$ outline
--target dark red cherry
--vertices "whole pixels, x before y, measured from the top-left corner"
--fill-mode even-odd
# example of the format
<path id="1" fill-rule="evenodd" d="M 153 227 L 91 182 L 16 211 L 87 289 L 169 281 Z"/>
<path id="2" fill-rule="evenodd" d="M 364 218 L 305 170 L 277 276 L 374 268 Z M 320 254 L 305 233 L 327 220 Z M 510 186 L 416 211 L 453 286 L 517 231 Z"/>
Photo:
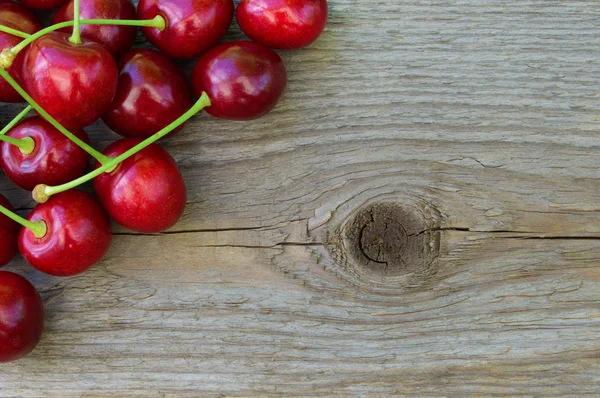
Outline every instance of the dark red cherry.
<path id="1" fill-rule="evenodd" d="M 100 44 L 84 38 L 82 44 L 74 44 L 69 41 L 69 35 L 61 32 L 51 32 L 33 42 L 26 53 L 23 68 L 26 89 L 30 96 L 47 112 L 67 129 L 77 129 L 90 125 L 102 116 L 108 108 L 116 92 L 117 87 L 118 73 L 116 62 L 109 52 Z"/>
<path id="2" fill-rule="evenodd" d="M 36 16 L 24 7 L 11 1 L 0 1 L 0 24 L 23 32 L 29 34 L 33 34 L 42 28 Z M 0 102 L 24 102 L 22 98 L 4 79 L 0 79 Z M 11 76 L 22 86 L 23 85 L 22 68 L 25 53 L 23 52 L 17 55 L 8 71 Z M 7 33 L 0 32 L 0 51 L 6 48 L 11 48 L 15 46 L 24 39 Z"/>
<path id="3" fill-rule="evenodd" d="M 34 10 L 49 10 L 57 7 L 63 4 L 67 0 L 18 0 L 27 7 Z"/>
<path id="4" fill-rule="evenodd" d="M 327 21 L 328 9 L 326 0 L 241 0 L 236 11 L 236 19 L 244 33 L 253 40 L 271 48 L 280 49 L 298 49 L 308 46 L 318 38 L 324 29 Z"/>
<path id="5" fill-rule="evenodd" d="M 20 226 L 14 221 L 2 214 L 0 214 L 0 267 L 2 267 L 10 262 L 17 252 L 17 243 Z M 4 196 L 0 194 L 0 205 L 11 211 L 15 210 L 11 204 Z"/>
<path id="6" fill-rule="evenodd" d="M 52 186 L 64 184 L 81 176 L 89 165 L 89 155 L 46 121 L 40 117 L 32 117 L 22 121 L 10 130 L 6 135 L 19 139 L 27 137 L 32 138 L 35 144 L 34 152 L 25 155 L 17 146 L 4 142 L 0 143 L 0 164 L 9 178 L 16 184 L 22 188 L 31 191 L 39 184 L 44 184 Z M 89 138 L 83 130 L 73 130 L 72 133 L 83 141 L 89 144 Z"/>
<path id="7" fill-rule="evenodd" d="M 0 271 L 0 364 L 20 359 L 33 351 L 40 341 L 44 327 L 44 307 L 40 296 L 32 284 L 24 278 L 12 272 Z"/>
<path id="8" fill-rule="evenodd" d="M 282 60 L 274 51 L 260 44 L 249 41 L 236 41 L 218 45 L 202 56 L 193 69 L 192 78 L 195 93 L 198 97 L 205 90 L 213 104 L 205 110 L 215 117 L 234 120 L 249 120 L 257 118 L 267 113 L 274 108 L 284 91 L 287 83 L 287 73 Z"/>
<path id="9" fill-rule="evenodd" d="M 165 231 L 175 225 L 182 215 L 186 205 L 187 193 L 184 181 L 175 160 L 170 156 L 168 152 L 156 144 L 152 144 L 121 163 L 111 173 L 104 173 L 94 179 L 94 188 L 101 202 L 114 220 L 126 228 L 141 233 L 157 233 Z M 109 146 L 103 153 L 110 157 L 117 157 L 142 141 L 142 139 L 126 138 L 118 141 Z"/>
<path id="10" fill-rule="evenodd" d="M 101 25 L 81 25 L 81 36 L 101 44 L 117 59 L 132 47 L 136 36 L 137 27 L 133 26 Z M 133 20 L 137 19 L 135 7 L 130 0 L 80 0 L 80 11 L 81 19 L 106 19 Z M 74 1 L 71 0 L 58 10 L 52 21 L 53 24 L 73 20 L 74 12 Z M 72 27 L 60 30 L 67 33 L 72 33 Z"/>
<path id="11" fill-rule="evenodd" d="M 162 129 L 177 119 L 193 105 L 193 97 L 190 85 L 183 72 L 170 60 L 158 51 L 147 49 L 135 49 L 128 52 L 120 61 L 120 73 L 117 93 L 108 111 L 103 117 L 104 122 L 114 131 L 123 136 L 146 138 Z M 183 128 L 183 124 L 171 133 L 172 134 Z"/>
<path id="12" fill-rule="evenodd" d="M 56 276 L 72 276 L 82 273 L 101 260 L 109 248 L 112 237 L 110 221 L 106 212 L 92 195 L 78 190 L 70 190 L 51 196 L 46 203 L 38 204 L 33 210 L 27 219 L 33 222 L 43 221 L 47 228 L 46 234 L 41 238 L 37 238 L 30 229 L 22 227 L 19 237 L 19 248 L 23 256 L 32 266 L 45 273 Z"/>
<path id="13" fill-rule="evenodd" d="M 158 15 L 164 16 L 166 23 L 166 28 L 161 31 L 155 28 L 143 27 L 141 29 L 147 39 L 159 49 L 170 57 L 184 59 L 194 58 L 213 46 L 224 37 L 232 21 L 234 12 L 234 5 L 233 0 L 140 0 L 138 6 L 138 15 L 140 19 L 152 19 Z"/>

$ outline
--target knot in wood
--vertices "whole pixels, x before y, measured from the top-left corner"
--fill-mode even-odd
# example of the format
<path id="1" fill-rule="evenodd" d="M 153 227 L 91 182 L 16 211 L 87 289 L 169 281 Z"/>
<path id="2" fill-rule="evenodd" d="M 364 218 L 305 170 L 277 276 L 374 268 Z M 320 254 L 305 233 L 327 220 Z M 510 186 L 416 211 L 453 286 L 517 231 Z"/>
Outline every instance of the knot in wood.
<path id="1" fill-rule="evenodd" d="M 420 213 L 413 208 L 404 206 L 394 203 L 376 203 L 359 211 L 345 228 L 344 237 L 346 242 L 345 246 L 354 264 L 371 273 L 388 276 L 398 276 L 408 274 L 428 266 L 436 256 L 431 256 L 431 246 L 437 244 L 432 238 L 436 231 L 430 229 Z"/>

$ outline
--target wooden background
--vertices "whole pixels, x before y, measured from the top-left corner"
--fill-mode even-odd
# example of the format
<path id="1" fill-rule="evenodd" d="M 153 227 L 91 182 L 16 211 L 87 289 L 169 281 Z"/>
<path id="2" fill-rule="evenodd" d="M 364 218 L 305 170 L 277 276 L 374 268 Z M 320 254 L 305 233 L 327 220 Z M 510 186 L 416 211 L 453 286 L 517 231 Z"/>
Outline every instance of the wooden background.
<path id="1" fill-rule="evenodd" d="M 200 114 L 184 131 L 163 144 L 179 161 L 189 189 L 189 202 L 183 219 L 172 231 L 158 236 L 139 236 L 115 227 L 115 240 L 107 259 L 82 276 L 66 279 L 43 276 L 17 260 L 7 268 L 25 275 L 40 289 L 47 307 L 47 330 L 39 347 L 27 359 L 0 367 L 0 396 L 143 396 L 147 397 L 283 395 L 316 396 L 600 396 L 600 171 L 599 165 L 600 3 L 596 1 L 517 1 L 331 0 L 328 30 L 310 49 L 282 54 L 289 71 L 289 89 L 275 112 L 252 123 L 226 122 Z M 33 203 L 2 175 L 0 188 L 25 215 Z M 88 129 L 96 145 L 102 148 L 117 137 L 99 123 Z M 3 106 L 0 117 L 4 124 L 18 109 Z M 228 39 L 241 37 L 235 24 Z"/>

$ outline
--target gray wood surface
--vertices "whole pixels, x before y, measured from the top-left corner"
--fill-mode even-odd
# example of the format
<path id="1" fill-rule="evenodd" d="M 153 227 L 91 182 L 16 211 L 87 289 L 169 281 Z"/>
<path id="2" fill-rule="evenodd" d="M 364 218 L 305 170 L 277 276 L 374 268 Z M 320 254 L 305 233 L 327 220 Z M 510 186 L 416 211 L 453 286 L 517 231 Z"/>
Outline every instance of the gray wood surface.
<path id="1" fill-rule="evenodd" d="M 156 236 L 139 236 L 115 227 L 115 240 L 107 259 L 85 274 L 68 280 L 42 276 L 18 260 L 7 268 L 28 276 L 43 293 L 48 313 L 47 330 L 36 352 L 20 362 L 0 366 L 0 396 L 279 396 L 575 396 L 600 396 L 600 170 L 599 165 L 600 3 L 593 1 L 402 1 L 332 0 L 328 30 L 310 49 L 282 54 L 289 71 L 289 89 L 274 113 L 252 123 L 224 122 L 200 114 L 184 131 L 163 144 L 178 159 L 189 188 L 189 202 L 183 219 L 171 232 Z M 28 195 L 0 177 L 0 188 L 25 215 L 32 205 Z M 100 148 L 116 138 L 100 122 L 88 130 Z M 18 109 L 2 107 L 3 124 Z M 229 38 L 241 37 L 235 25 Z"/>

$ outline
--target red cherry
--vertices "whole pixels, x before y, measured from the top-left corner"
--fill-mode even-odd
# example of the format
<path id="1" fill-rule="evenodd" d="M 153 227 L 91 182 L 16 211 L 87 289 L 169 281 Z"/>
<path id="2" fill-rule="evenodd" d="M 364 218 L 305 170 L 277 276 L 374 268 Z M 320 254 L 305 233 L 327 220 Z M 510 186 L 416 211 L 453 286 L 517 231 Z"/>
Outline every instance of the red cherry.
<path id="1" fill-rule="evenodd" d="M 27 7 L 31 9 L 38 10 L 49 10 L 57 7 L 63 4 L 67 0 L 18 0 Z"/>
<path id="2" fill-rule="evenodd" d="M 287 73 L 282 60 L 275 52 L 264 46 L 250 41 L 238 41 L 220 44 L 209 51 L 198 61 L 193 70 L 192 79 L 195 92 L 198 97 L 205 90 L 213 104 L 205 110 L 215 117 L 234 120 L 249 120 L 257 118 L 267 113 L 274 108 L 285 89 L 287 82 Z"/>
<path id="3" fill-rule="evenodd" d="M 223 38 L 232 22 L 234 11 L 234 5 L 233 0 L 205 0 L 201 1 L 195 0 L 140 0 L 138 6 L 138 15 L 140 19 L 151 19 L 159 15 L 163 16 L 166 21 L 166 28 L 162 31 L 155 28 L 142 27 L 141 29 L 147 39 L 159 49 L 171 57 L 185 59 L 193 58 L 210 48 Z"/>
<path id="4" fill-rule="evenodd" d="M 4 142 L 0 143 L 0 164 L 9 178 L 16 184 L 22 188 L 31 191 L 37 184 L 59 185 L 66 183 L 81 176 L 89 164 L 89 155 L 46 121 L 40 117 L 33 117 L 20 122 L 5 135 L 19 139 L 30 137 L 35 141 L 35 150 L 29 154 L 24 154 L 17 146 Z M 72 133 L 83 141 L 89 144 L 89 138 L 83 130 L 73 130 Z"/>
<path id="5" fill-rule="evenodd" d="M 81 36 L 101 44 L 117 59 L 133 46 L 136 35 L 137 27 L 133 26 L 99 25 L 81 25 Z M 80 5 L 80 11 L 81 19 L 105 19 L 136 20 L 136 15 L 135 7 L 130 0 L 81 0 Z M 71 0 L 58 10 L 52 21 L 53 24 L 73 20 L 74 14 L 74 1 Z M 72 33 L 73 27 L 61 29 L 61 31 L 68 33 Z"/>
<path id="6" fill-rule="evenodd" d="M 318 38 L 324 29 L 327 21 L 328 9 L 326 0 L 241 0 L 236 11 L 236 18 L 243 32 L 253 40 L 272 48 L 279 49 L 298 49 L 308 46 Z"/>
<path id="7" fill-rule="evenodd" d="M 36 16 L 24 7 L 11 1 L 0 1 L 0 24 L 29 34 L 33 34 L 42 28 Z M 24 102 L 22 98 L 4 79 L 0 79 L 0 102 Z M 22 68 L 24 57 L 24 53 L 20 53 L 14 60 L 12 66 L 8 70 L 11 76 L 21 85 L 23 85 Z M 23 40 L 22 38 L 6 33 L 0 31 L 0 50 L 13 47 Z"/>
<path id="8" fill-rule="evenodd" d="M 61 32 L 51 32 L 33 42 L 26 54 L 23 69 L 26 90 L 37 103 L 67 129 L 78 129 L 94 123 L 107 110 L 116 92 L 118 75 L 117 65 L 110 53 L 100 44 L 84 38 L 82 44 L 74 44 L 69 41 L 69 35 Z"/>
<path id="9" fill-rule="evenodd" d="M 174 121 L 192 107 L 193 103 L 192 91 L 185 75 L 174 63 L 158 51 L 147 49 L 134 49 L 124 55 L 120 62 L 120 73 L 117 93 L 109 109 L 102 119 L 113 130 L 122 136 L 146 138 L 154 134 Z M 171 133 L 173 134 L 183 128 L 183 124 Z"/>
<path id="10" fill-rule="evenodd" d="M 94 188 L 101 202 L 115 221 L 130 230 L 142 233 L 158 233 L 166 230 L 175 225 L 182 215 L 186 205 L 187 193 L 184 181 L 175 161 L 166 150 L 156 144 L 152 144 L 118 165 L 116 169 L 109 173 L 104 173 L 94 179 Z M 116 157 L 128 150 L 142 141 L 141 139 L 126 138 L 113 143 L 103 153 L 110 157 Z"/>
<path id="11" fill-rule="evenodd" d="M 0 267 L 2 267 L 10 262 L 15 255 L 17 250 L 17 242 L 20 226 L 15 222 L 9 218 L 1 214 L 0 215 Z M 11 204 L 4 196 L 0 194 L 0 205 L 12 211 L 14 210 Z"/>
<path id="12" fill-rule="evenodd" d="M 24 278 L 12 272 L 0 271 L 0 363 L 10 362 L 24 357 L 34 350 L 41 338 L 44 327 L 44 307 L 40 296 L 32 284 Z"/>
<path id="13" fill-rule="evenodd" d="M 32 231 L 23 227 L 19 235 L 19 248 L 23 256 L 32 266 L 45 273 L 56 276 L 73 276 L 85 271 L 102 259 L 109 248 L 112 236 L 110 221 L 107 214 L 97 201 L 90 194 L 76 190 L 71 190 L 51 196 L 47 203 L 37 204 L 27 219 L 33 222 L 42 220 L 46 223 L 47 233 L 41 238 L 36 238 Z"/>

